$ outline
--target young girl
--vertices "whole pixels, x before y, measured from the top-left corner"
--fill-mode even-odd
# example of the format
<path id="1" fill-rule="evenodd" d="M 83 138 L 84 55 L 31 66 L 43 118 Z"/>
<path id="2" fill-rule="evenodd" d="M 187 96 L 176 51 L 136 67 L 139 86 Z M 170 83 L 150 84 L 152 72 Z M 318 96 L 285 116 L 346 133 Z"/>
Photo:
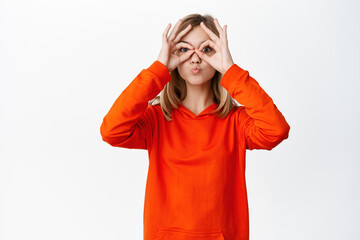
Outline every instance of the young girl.
<path id="1" fill-rule="evenodd" d="M 146 185 L 144 208 L 144 240 L 249 240 L 249 220 L 245 173 L 245 150 L 262 149 L 271 150 L 288 137 L 290 126 L 272 100 L 249 73 L 234 63 L 229 51 L 227 39 L 227 26 L 221 27 L 217 20 L 208 15 L 191 14 L 178 21 L 170 33 L 171 23 L 167 26 L 162 36 L 162 47 L 157 59 L 146 69 L 142 70 L 117 99 L 103 120 L 101 130 L 102 139 L 113 146 L 126 148 L 147 149 L 149 156 L 149 166 Z"/>

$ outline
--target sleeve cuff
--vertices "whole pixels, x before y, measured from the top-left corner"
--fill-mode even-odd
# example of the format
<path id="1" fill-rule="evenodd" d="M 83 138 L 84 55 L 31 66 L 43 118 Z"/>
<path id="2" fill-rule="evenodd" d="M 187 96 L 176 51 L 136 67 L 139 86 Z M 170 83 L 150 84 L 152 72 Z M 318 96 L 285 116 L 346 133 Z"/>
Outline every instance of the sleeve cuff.
<path id="1" fill-rule="evenodd" d="M 161 82 L 162 82 L 163 86 L 172 79 L 169 72 L 167 68 L 164 64 L 157 60 L 151 65 L 151 66 L 146 69 L 148 70 L 157 76 Z"/>
<path id="2" fill-rule="evenodd" d="M 241 78 L 246 74 L 248 74 L 248 71 L 245 70 L 240 67 L 236 64 L 233 64 L 224 74 L 220 82 L 220 85 L 227 89 L 228 91 L 234 89 L 235 86 L 231 86 L 238 83 L 234 79 Z"/>

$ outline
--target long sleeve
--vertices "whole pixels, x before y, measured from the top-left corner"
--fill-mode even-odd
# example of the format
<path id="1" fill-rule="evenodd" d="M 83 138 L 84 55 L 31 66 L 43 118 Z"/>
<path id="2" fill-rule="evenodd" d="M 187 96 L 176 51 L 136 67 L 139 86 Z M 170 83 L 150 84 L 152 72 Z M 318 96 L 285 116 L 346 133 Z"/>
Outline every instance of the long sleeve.
<path id="1" fill-rule="evenodd" d="M 264 91 L 256 80 L 249 75 L 249 72 L 241 68 L 234 63 L 225 73 L 222 78 L 220 83 L 229 93 L 235 100 L 245 106 L 240 106 L 238 119 L 239 129 L 244 130 L 243 135 L 245 138 L 245 147 L 250 150 L 257 149 L 263 149 L 270 150 L 277 146 L 281 142 L 288 137 L 290 127 L 282 114 L 273 102 L 272 98 Z"/>
<path id="2" fill-rule="evenodd" d="M 165 65 L 158 61 L 155 61 L 150 67 L 141 71 L 131 83 L 127 86 L 116 100 L 109 111 L 104 117 L 100 128 L 100 132 L 103 140 L 113 146 L 127 148 L 146 149 L 150 146 L 152 139 L 152 122 L 149 101 L 158 95 L 164 87 L 166 83 L 170 81 L 171 77 Z"/>

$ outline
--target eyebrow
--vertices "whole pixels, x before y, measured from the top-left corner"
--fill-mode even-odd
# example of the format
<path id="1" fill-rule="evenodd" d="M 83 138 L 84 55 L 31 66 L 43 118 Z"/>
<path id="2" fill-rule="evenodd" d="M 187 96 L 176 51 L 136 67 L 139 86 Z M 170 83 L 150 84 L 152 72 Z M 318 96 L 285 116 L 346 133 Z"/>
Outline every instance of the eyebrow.
<path id="1" fill-rule="evenodd" d="M 181 40 L 178 42 L 183 42 L 191 45 L 191 44 L 185 41 Z M 201 44 L 208 40 L 209 39 L 205 40 L 204 41 L 199 44 Z"/>

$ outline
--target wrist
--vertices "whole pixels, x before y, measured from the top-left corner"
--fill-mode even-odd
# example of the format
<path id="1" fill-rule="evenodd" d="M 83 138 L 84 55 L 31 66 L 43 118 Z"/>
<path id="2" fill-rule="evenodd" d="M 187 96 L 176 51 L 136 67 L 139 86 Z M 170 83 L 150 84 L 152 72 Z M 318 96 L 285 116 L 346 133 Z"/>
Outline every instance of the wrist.
<path id="1" fill-rule="evenodd" d="M 228 62 L 230 63 L 226 64 L 224 69 L 223 70 L 222 74 L 225 74 L 228 70 L 234 63 L 235 62 Z"/>
<path id="2" fill-rule="evenodd" d="M 162 60 L 164 59 L 158 58 L 157 61 L 164 65 L 166 68 L 167 66 L 167 65 L 166 61 Z"/>

